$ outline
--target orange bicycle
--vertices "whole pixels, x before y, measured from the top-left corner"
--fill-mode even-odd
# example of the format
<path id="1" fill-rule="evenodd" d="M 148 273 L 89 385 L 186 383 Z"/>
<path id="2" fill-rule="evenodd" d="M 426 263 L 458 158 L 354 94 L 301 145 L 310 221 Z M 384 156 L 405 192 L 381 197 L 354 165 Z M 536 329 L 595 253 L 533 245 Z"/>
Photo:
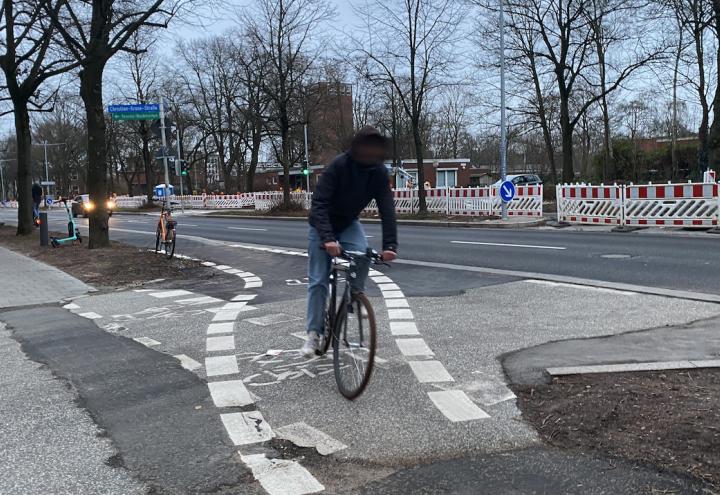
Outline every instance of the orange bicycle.
<path id="1" fill-rule="evenodd" d="M 163 203 L 160 218 L 158 222 L 156 233 L 156 239 L 155 252 L 160 252 L 160 247 L 163 246 L 163 251 L 168 260 L 173 257 L 176 243 L 176 237 L 175 222 L 172 217 L 172 210 L 170 206 L 166 207 L 165 203 Z"/>

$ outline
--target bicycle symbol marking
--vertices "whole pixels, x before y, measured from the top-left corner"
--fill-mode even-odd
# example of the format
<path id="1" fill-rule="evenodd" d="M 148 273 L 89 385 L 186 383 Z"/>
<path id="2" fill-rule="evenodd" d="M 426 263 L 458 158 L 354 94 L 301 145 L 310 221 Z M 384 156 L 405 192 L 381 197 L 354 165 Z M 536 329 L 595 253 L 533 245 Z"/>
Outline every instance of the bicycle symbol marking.
<path id="1" fill-rule="evenodd" d="M 262 353 L 245 352 L 238 355 L 238 361 L 245 361 L 261 367 L 260 371 L 244 378 L 242 382 L 251 387 L 261 387 L 279 384 L 287 380 L 295 380 L 301 378 L 315 378 L 334 372 L 333 362 L 326 357 L 318 357 L 309 360 L 305 358 L 296 350 L 280 351 L 278 354 Z"/>

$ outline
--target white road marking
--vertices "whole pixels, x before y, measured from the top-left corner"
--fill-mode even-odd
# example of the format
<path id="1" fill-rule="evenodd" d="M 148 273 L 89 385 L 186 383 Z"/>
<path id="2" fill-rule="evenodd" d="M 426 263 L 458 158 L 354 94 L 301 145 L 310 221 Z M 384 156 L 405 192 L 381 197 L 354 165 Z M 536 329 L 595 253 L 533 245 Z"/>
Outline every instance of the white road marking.
<path id="1" fill-rule="evenodd" d="M 193 293 L 189 291 L 185 290 L 170 290 L 166 291 L 150 293 L 149 295 L 153 297 L 162 299 L 166 298 L 181 297 L 179 296 L 193 295 Z"/>
<path id="2" fill-rule="evenodd" d="M 388 316 L 390 320 L 413 320 L 413 314 L 410 309 L 388 309 Z"/>
<path id="3" fill-rule="evenodd" d="M 161 343 L 153 339 L 146 337 L 138 337 L 132 339 L 135 340 L 135 341 L 147 347 L 150 347 L 160 345 Z"/>
<path id="4" fill-rule="evenodd" d="M 405 299 L 386 299 L 385 302 L 386 308 L 409 308 L 409 304 L 407 300 Z"/>
<path id="5" fill-rule="evenodd" d="M 233 268 L 231 268 L 224 270 L 226 273 L 231 274 L 238 274 L 242 272 L 241 270 Z"/>
<path id="6" fill-rule="evenodd" d="M 216 407 L 240 407 L 249 405 L 254 403 L 254 400 L 242 381 L 243 380 L 232 380 L 230 381 L 209 382 L 208 385 L 210 392 Z"/>
<path id="7" fill-rule="evenodd" d="M 196 224 L 190 224 L 182 222 L 177 224 L 182 227 L 188 226 L 193 227 L 198 227 L 198 225 Z"/>
<path id="8" fill-rule="evenodd" d="M 406 356 L 430 356 L 434 355 L 433 353 L 422 338 L 412 338 L 410 339 L 396 339 L 396 343 L 402 354 Z"/>
<path id="9" fill-rule="evenodd" d="M 201 264 L 208 267 L 212 267 L 216 265 L 216 263 L 207 261 L 203 261 Z"/>
<path id="10" fill-rule="evenodd" d="M 256 294 L 242 294 L 232 298 L 232 301 L 250 301 L 256 298 Z"/>
<path id="11" fill-rule="evenodd" d="M 554 282 L 542 280 L 524 280 L 524 282 L 540 285 L 555 287 L 564 287 L 582 290 L 587 290 L 605 293 L 634 296 L 638 295 L 638 292 L 633 292 L 611 289 L 574 284 Z"/>
<path id="12" fill-rule="evenodd" d="M 69 303 L 63 306 L 64 309 L 73 310 L 80 309 L 80 306 L 74 303 Z"/>
<path id="13" fill-rule="evenodd" d="M 378 284 L 377 286 L 380 290 L 384 292 L 387 291 L 396 291 L 401 289 L 394 283 L 385 283 L 383 284 Z"/>
<path id="14" fill-rule="evenodd" d="M 234 329 L 234 322 L 228 322 L 224 323 L 212 323 L 208 326 L 207 333 L 208 335 L 216 334 L 229 333 L 233 333 Z"/>
<path id="15" fill-rule="evenodd" d="M 428 396 L 439 410 L 452 422 L 458 422 L 489 418 L 490 416 L 473 402 L 463 391 L 457 390 L 452 390 L 448 391 L 440 391 L 428 392 Z"/>
<path id="16" fill-rule="evenodd" d="M 379 276 L 371 277 L 372 280 L 377 284 L 389 283 L 393 283 L 392 279 L 386 276 L 383 275 Z"/>
<path id="17" fill-rule="evenodd" d="M 272 439 L 275 435 L 270 426 L 264 419 L 262 415 L 259 411 L 252 411 L 248 412 L 243 412 L 223 414 L 219 415 L 232 441 L 236 445 L 246 445 L 263 442 Z"/>
<path id="18" fill-rule="evenodd" d="M 255 277 L 255 274 L 254 274 L 250 272 L 241 272 L 237 274 L 240 277 L 246 277 L 244 278 L 251 277 Z"/>
<path id="19" fill-rule="evenodd" d="M 217 270 L 227 270 L 231 268 L 233 268 L 229 265 L 216 265 L 212 268 L 214 268 Z"/>
<path id="20" fill-rule="evenodd" d="M 498 243 L 483 242 L 469 241 L 450 241 L 450 243 L 457 244 L 492 246 L 508 247 L 525 248 L 538 249 L 553 250 L 566 250 L 566 247 L 553 246 L 531 245 L 518 244 Z"/>
<path id="21" fill-rule="evenodd" d="M 246 282 L 261 282 L 261 278 L 256 276 L 251 276 L 249 277 L 242 277 L 245 281 Z"/>
<path id="22" fill-rule="evenodd" d="M 213 322 L 226 321 L 235 321 L 240 313 L 240 310 L 222 310 L 222 309 L 216 313 L 212 320 Z"/>
<path id="23" fill-rule="evenodd" d="M 261 281 L 259 282 L 249 282 L 245 284 L 245 288 L 247 289 L 254 288 L 260 288 L 262 287 L 262 283 Z"/>
<path id="24" fill-rule="evenodd" d="M 205 357 L 205 364 L 207 377 L 234 374 L 239 373 L 236 356 L 232 355 L 230 356 L 225 356 Z"/>
<path id="25" fill-rule="evenodd" d="M 241 459 L 251 470 L 254 476 L 269 495 L 302 495 L 321 492 L 325 490 L 324 486 L 315 479 L 313 475 L 298 463 L 292 460 L 268 459 L 263 453 L 245 456 L 241 454 Z"/>
<path id="26" fill-rule="evenodd" d="M 303 422 L 298 422 L 279 428 L 275 430 L 277 436 L 290 441 L 300 447 L 311 447 L 316 449 L 319 454 L 325 456 L 347 448 L 347 446 L 336 440 L 325 433 Z"/>
<path id="27" fill-rule="evenodd" d="M 188 356 L 184 354 L 174 355 L 175 358 L 179 360 L 182 367 L 188 370 L 193 371 L 202 367 L 202 364 L 196 361 Z"/>
<path id="28" fill-rule="evenodd" d="M 263 228 L 258 228 L 238 227 L 227 227 L 227 229 L 232 230 L 238 230 L 257 231 L 262 231 L 264 232 L 268 230 L 269 229 Z"/>
<path id="29" fill-rule="evenodd" d="M 207 352 L 222 351 L 231 350 L 235 349 L 235 343 L 233 334 L 228 336 L 207 337 L 206 348 Z"/>
<path id="30" fill-rule="evenodd" d="M 440 361 L 410 361 L 408 363 L 416 377 L 420 383 L 453 382 L 454 380 L 442 364 Z"/>
<path id="31" fill-rule="evenodd" d="M 93 320 L 102 318 L 102 315 L 98 314 L 94 312 L 85 312 L 83 313 L 79 313 L 78 315 L 85 318 Z"/>
<path id="32" fill-rule="evenodd" d="M 189 305 L 197 305 L 212 304 L 224 302 L 220 299 L 208 296 L 202 296 L 198 297 L 174 301 L 180 304 Z"/>
<path id="33" fill-rule="evenodd" d="M 260 326 L 267 326 L 294 321 L 301 320 L 301 318 L 281 313 L 279 314 L 275 314 L 267 315 L 262 317 L 252 318 L 244 320 L 252 324 Z"/>
<path id="34" fill-rule="evenodd" d="M 415 323 L 411 321 L 401 321 L 397 322 L 390 322 L 390 328 L 391 334 L 395 336 L 408 335 L 419 335 L 418 329 Z"/>
<path id="35" fill-rule="evenodd" d="M 387 299 L 400 298 L 404 299 L 406 297 L 405 296 L 402 291 L 387 291 L 382 293 L 383 298 Z"/>

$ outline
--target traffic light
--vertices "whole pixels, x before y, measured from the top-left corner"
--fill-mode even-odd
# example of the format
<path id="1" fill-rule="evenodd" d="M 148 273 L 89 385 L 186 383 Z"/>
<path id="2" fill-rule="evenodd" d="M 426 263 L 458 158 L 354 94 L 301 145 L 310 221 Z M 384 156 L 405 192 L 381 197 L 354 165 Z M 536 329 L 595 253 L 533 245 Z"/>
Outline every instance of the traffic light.
<path id="1" fill-rule="evenodd" d="M 189 173 L 189 165 L 184 161 L 182 161 L 180 167 L 181 172 L 181 176 L 187 176 Z"/>
<path id="2" fill-rule="evenodd" d="M 302 168 L 301 169 L 302 175 L 306 175 L 305 176 L 309 175 L 309 171 L 308 162 L 307 160 L 303 160 Z"/>

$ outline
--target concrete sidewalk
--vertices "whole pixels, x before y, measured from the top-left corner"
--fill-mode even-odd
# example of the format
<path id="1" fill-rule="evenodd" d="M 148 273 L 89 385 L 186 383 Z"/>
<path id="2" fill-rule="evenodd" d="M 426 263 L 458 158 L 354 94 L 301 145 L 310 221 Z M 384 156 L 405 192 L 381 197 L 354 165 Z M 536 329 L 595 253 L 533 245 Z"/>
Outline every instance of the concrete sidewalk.
<path id="1" fill-rule="evenodd" d="M 0 309 L 5 308 L 58 302 L 63 299 L 84 294 L 92 290 L 90 286 L 55 268 L 4 248 L 0 246 L 0 301 Z"/>

